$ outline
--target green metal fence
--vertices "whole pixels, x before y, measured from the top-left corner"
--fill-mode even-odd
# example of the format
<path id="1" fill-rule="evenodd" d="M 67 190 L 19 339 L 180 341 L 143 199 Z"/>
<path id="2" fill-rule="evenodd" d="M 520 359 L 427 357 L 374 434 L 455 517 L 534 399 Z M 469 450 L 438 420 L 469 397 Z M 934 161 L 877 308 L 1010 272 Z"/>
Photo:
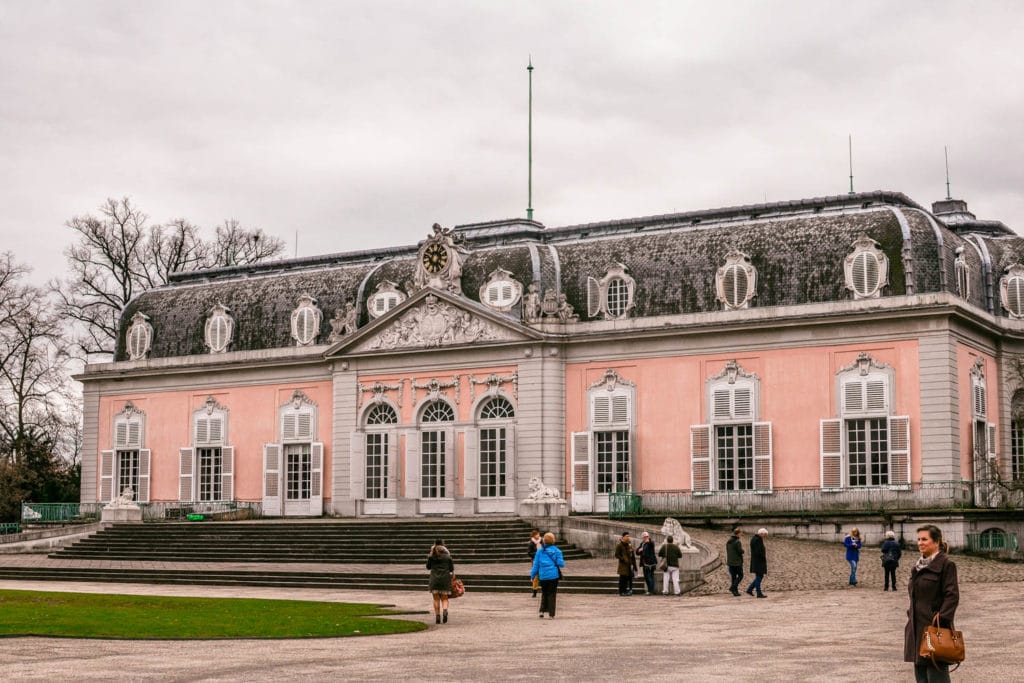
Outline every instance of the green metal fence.
<path id="1" fill-rule="evenodd" d="M 103 505 L 99 503 L 22 503 L 21 524 L 60 524 L 94 522 L 99 520 L 101 510 Z"/>
<path id="2" fill-rule="evenodd" d="M 638 515 L 643 513 L 642 497 L 638 494 L 629 492 L 609 493 L 609 518 L 619 518 Z"/>
<path id="3" fill-rule="evenodd" d="M 1008 551 L 1018 551 L 1017 534 L 995 529 L 991 529 L 980 533 L 975 533 L 967 534 L 967 550 L 981 552 Z"/>
<path id="4" fill-rule="evenodd" d="M 21 532 L 21 527 L 19 523 L 0 523 L 0 536 L 6 535 L 17 534 Z"/>

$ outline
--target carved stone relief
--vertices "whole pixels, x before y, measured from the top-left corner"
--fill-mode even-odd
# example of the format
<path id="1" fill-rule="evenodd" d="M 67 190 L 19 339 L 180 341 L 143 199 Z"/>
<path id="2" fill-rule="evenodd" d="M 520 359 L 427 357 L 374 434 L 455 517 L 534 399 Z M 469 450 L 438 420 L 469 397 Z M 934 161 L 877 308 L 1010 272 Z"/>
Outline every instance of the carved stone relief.
<path id="1" fill-rule="evenodd" d="M 361 346 L 358 350 L 387 350 L 399 348 L 437 347 L 486 341 L 505 340 L 514 338 L 511 332 L 490 322 L 454 307 L 432 295 L 428 295 L 422 304 L 404 313 L 400 319 Z"/>

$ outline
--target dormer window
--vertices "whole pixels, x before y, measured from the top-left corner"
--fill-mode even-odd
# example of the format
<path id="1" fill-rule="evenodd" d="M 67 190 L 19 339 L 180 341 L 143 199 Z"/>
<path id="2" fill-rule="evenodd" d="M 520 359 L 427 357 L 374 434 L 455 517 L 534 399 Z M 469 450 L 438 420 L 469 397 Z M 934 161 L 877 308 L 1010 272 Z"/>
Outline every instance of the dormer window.
<path id="1" fill-rule="evenodd" d="M 502 269 L 498 269 L 490 274 L 488 281 L 480 289 L 479 293 L 481 302 L 491 308 L 501 312 L 508 312 L 522 297 L 522 285 L 512 278 L 512 273 Z"/>
<path id="2" fill-rule="evenodd" d="M 866 234 L 862 234 L 852 245 L 853 251 L 846 257 L 844 265 L 846 288 L 852 292 L 854 299 L 876 298 L 880 296 L 882 288 L 888 284 L 888 259 L 884 252 L 879 249 L 878 243 L 870 238 Z"/>
<path id="3" fill-rule="evenodd" d="M 291 312 L 291 336 L 296 342 L 298 346 L 308 346 L 314 344 L 319 333 L 322 318 L 322 314 L 317 305 L 317 300 L 305 293 L 298 300 L 296 308 Z"/>
<path id="4" fill-rule="evenodd" d="M 205 344 L 213 354 L 224 353 L 230 344 L 233 336 L 234 321 L 230 314 L 230 309 L 218 303 L 211 310 L 204 329 Z"/>
<path id="5" fill-rule="evenodd" d="M 367 306 L 370 317 L 375 319 L 383 315 L 407 299 L 405 295 L 394 282 L 384 281 L 379 284 L 374 292 L 369 298 L 367 302 Z"/>
<path id="6" fill-rule="evenodd" d="M 727 254 L 725 264 L 717 270 L 715 283 L 717 298 L 722 304 L 725 310 L 743 309 L 748 307 L 756 289 L 757 271 L 750 261 L 749 257 L 739 251 L 734 251 Z"/>
<path id="7" fill-rule="evenodd" d="M 1024 267 L 1020 263 L 1009 266 L 1000 283 L 1001 302 L 1004 309 L 1009 313 L 1012 318 L 1024 318 Z"/>
<path id="8" fill-rule="evenodd" d="M 600 281 L 592 277 L 587 277 L 588 309 L 588 315 L 592 318 L 602 314 L 605 319 L 619 319 L 627 317 L 634 306 L 635 280 L 627 274 L 625 265 L 618 263 L 612 266 Z"/>
<path id="9" fill-rule="evenodd" d="M 145 359 L 150 351 L 153 338 L 153 329 L 149 322 L 149 317 L 137 311 L 133 316 L 126 335 L 126 349 L 129 359 L 133 361 Z"/>

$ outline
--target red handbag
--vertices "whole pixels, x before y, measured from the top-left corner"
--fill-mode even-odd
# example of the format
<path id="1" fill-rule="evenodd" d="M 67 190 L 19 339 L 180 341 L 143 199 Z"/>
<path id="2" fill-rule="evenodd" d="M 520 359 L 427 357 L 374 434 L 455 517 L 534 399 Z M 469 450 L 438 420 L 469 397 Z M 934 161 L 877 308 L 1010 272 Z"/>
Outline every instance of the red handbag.
<path id="1" fill-rule="evenodd" d="M 457 598 L 463 596 L 465 593 L 465 588 L 463 582 L 453 574 L 452 577 L 450 598 Z"/>

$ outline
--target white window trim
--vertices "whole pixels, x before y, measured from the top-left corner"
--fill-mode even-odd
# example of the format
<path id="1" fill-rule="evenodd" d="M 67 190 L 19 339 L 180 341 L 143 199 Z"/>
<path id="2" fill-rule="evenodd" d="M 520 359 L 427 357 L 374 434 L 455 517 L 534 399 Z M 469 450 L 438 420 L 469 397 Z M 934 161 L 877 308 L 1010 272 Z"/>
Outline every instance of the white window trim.
<path id="1" fill-rule="evenodd" d="M 149 322 L 150 318 L 139 311 L 132 316 L 132 321 L 125 334 L 125 350 L 129 360 L 134 361 L 146 359 L 151 351 L 153 339 L 153 327 Z M 141 344 L 141 348 L 136 349 L 133 343 L 133 337 L 137 334 L 143 335 L 143 340 Z"/>
<path id="2" fill-rule="evenodd" d="M 597 492 L 597 458 L 596 435 L 601 432 L 628 432 L 627 442 L 629 459 L 629 486 L 631 490 L 637 485 L 636 425 L 636 384 L 623 378 L 614 368 L 608 368 L 601 379 L 589 386 L 587 393 L 587 423 L 590 442 L 589 452 L 591 460 L 590 473 L 593 496 L 605 496 L 609 494 Z M 608 420 L 601 420 L 598 411 L 598 405 L 606 400 Z"/>
<path id="3" fill-rule="evenodd" d="M 1009 315 L 1012 318 L 1017 319 L 1024 318 L 1024 266 L 1019 263 L 1015 263 L 1008 267 L 1000 281 L 1000 299 L 1002 307 Z M 1017 299 L 1020 310 L 1014 311 L 1010 306 L 1010 300 L 1009 290 L 1011 282 L 1016 282 L 1020 285 L 1014 288 L 1018 291 Z"/>
<path id="4" fill-rule="evenodd" d="M 739 310 L 748 308 L 752 299 L 756 294 L 757 271 L 746 254 L 738 251 L 733 251 L 726 255 L 726 262 L 717 270 L 715 281 L 716 295 L 724 310 Z M 737 269 L 745 272 L 747 283 L 747 287 L 741 298 L 734 303 L 729 301 L 729 294 L 725 288 L 727 272 L 733 269 Z"/>
<path id="5" fill-rule="evenodd" d="M 479 301 L 490 309 L 501 312 L 508 312 L 521 300 L 523 289 L 522 284 L 513 278 L 511 272 L 500 268 L 491 273 L 488 280 L 479 288 Z M 509 287 L 512 295 L 506 300 L 502 300 L 500 296 L 501 288 Z M 499 300 L 492 303 L 489 294 L 494 289 L 499 290 Z"/>
<path id="6" fill-rule="evenodd" d="M 861 234 L 859 238 L 852 244 L 852 251 L 844 260 L 845 285 L 855 300 L 879 298 L 884 287 L 889 284 L 889 264 L 888 257 L 879 247 L 879 243 L 869 237 L 865 234 Z M 876 259 L 878 268 L 878 277 L 874 287 L 865 293 L 858 292 L 855 283 L 854 269 L 856 260 L 860 255 L 865 253 L 870 254 Z"/>
<path id="7" fill-rule="evenodd" d="M 396 283 L 389 281 L 383 281 L 377 285 L 376 289 L 367 299 L 366 303 L 368 315 L 374 320 L 385 315 L 390 311 L 403 303 L 407 297 L 398 287 Z M 377 311 L 376 302 L 382 299 L 393 302 L 386 306 L 384 311 Z"/>
<path id="8" fill-rule="evenodd" d="M 719 475 L 717 467 L 717 459 L 715 426 L 751 425 L 753 444 L 753 478 L 754 488 L 745 490 L 729 490 L 727 493 L 772 494 L 774 485 L 773 440 L 772 423 L 760 421 L 760 379 L 756 374 L 745 371 L 736 360 L 729 360 L 719 373 L 708 378 L 705 384 L 705 394 L 709 424 L 691 426 L 691 490 L 694 495 L 707 495 L 722 492 L 718 487 Z M 694 464 L 702 464 L 707 458 L 709 490 L 695 490 Z M 746 390 L 749 394 L 749 410 L 745 414 L 737 410 L 737 390 Z M 728 416 L 718 410 L 716 396 L 728 391 Z M 695 450 L 705 437 L 707 441 L 707 456 L 694 456 Z M 757 486 L 759 480 L 769 482 L 767 487 Z M 700 434 L 701 429 L 706 429 L 706 437 Z"/>
<path id="9" fill-rule="evenodd" d="M 233 337 L 235 322 L 233 318 L 230 314 L 230 310 L 218 302 L 210 311 L 204 326 L 204 342 L 211 354 L 216 354 L 225 353 L 233 342 Z M 214 333 L 214 325 L 222 321 L 226 328 L 224 335 L 223 344 L 215 344 Z"/>
<path id="10" fill-rule="evenodd" d="M 290 320 L 291 337 L 295 341 L 297 346 L 311 346 L 315 344 L 320 332 L 323 316 L 322 312 L 317 305 L 317 300 L 308 294 L 303 294 L 297 301 L 296 306 L 291 313 Z M 299 328 L 300 316 L 308 312 L 312 317 L 312 334 L 308 339 L 303 337 Z"/>
<path id="11" fill-rule="evenodd" d="M 179 500 L 183 502 L 198 502 L 198 498 L 201 474 L 198 461 L 200 448 L 220 448 L 222 459 L 221 484 L 221 501 L 234 501 L 234 449 L 229 440 L 229 428 L 228 409 L 222 405 L 211 395 L 207 397 L 203 406 L 192 412 L 190 422 L 190 446 L 179 448 Z M 215 420 L 219 420 L 220 426 L 219 433 L 215 438 L 210 429 Z M 200 431 L 200 422 L 206 420 L 206 433 Z"/>
<path id="12" fill-rule="evenodd" d="M 627 268 L 624 264 L 616 263 L 608 269 L 604 277 L 599 280 L 588 276 L 587 281 L 588 305 L 588 316 L 592 318 L 600 314 L 605 319 L 611 320 L 628 318 L 635 304 L 635 294 L 636 282 L 627 272 Z M 609 284 L 616 280 L 622 280 L 626 288 L 627 298 L 625 307 L 619 315 L 613 315 L 609 310 Z"/>

